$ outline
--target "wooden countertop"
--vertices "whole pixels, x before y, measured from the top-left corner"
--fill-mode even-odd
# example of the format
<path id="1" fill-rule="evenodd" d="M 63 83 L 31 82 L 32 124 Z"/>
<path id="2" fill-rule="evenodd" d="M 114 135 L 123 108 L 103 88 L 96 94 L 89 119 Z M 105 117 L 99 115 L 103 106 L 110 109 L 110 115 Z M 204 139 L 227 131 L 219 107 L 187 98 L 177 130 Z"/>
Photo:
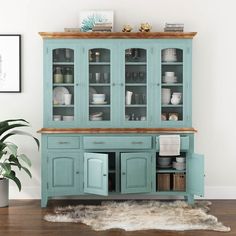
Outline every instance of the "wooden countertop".
<path id="1" fill-rule="evenodd" d="M 191 39 L 198 33 L 196 32 L 39 32 L 40 36 L 45 39 Z"/>
<path id="2" fill-rule="evenodd" d="M 42 129 L 38 131 L 38 133 L 47 134 L 130 134 L 141 133 L 145 134 L 162 133 L 194 133 L 198 131 L 193 128 L 42 128 Z"/>

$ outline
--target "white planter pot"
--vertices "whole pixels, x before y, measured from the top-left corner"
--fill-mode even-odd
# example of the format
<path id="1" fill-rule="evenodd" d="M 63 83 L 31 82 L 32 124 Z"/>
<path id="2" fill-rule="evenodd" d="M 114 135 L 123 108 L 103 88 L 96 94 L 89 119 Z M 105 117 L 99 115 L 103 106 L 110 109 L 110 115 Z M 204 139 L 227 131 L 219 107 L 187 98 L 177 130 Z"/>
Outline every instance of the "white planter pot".
<path id="1" fill-rule="evenodd" d="M 9 205 L 9 180 L 7 179 L 0 179 L 0 207 L 5 207 Z"/>

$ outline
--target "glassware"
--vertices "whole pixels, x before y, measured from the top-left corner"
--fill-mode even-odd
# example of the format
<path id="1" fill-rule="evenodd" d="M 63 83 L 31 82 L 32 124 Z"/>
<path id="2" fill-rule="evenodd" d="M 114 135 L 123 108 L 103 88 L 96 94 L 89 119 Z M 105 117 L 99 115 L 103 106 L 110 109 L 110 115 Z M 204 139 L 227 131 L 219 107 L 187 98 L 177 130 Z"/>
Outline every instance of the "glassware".
<path id="1" fill-rule="evenodd" d="M 65 60 L 68 62 L 72 61 L 71 60 L 71 54 L 70 49 L 65 49 Z"/>
<path id="2" fill-rule="evenodd" d="M 65 71 L 64 79 L 64 83 L 73 83 L 73 78 L 72 71 L 70 67 L 67 67 Z"/>
<path id="3" fill-rule="evenodd" d="M 95 52 L 95 61 L 98 62 L 100 61 L 100 52 Z"/>

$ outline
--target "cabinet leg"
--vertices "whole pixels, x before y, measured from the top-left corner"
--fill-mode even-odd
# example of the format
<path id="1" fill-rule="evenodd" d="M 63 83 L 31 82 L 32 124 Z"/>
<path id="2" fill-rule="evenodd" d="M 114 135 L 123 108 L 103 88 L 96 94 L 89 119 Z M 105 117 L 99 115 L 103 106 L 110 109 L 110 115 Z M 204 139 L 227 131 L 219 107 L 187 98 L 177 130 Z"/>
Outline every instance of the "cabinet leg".
<path id="1" fill-rule="evenodd" d="M 192 194 L 189 195 L 184 198 L 187 199 L 188 204 L 192 204 L 190 205 L 194 204 L 194 195 L 190 195 Z"/>
<path id="2" fill-rule="evenodd" d="M 42 196 L 41 201 L 41 207 L 44 208 L 47 206 L 48 198 L 47 196 Z"/>

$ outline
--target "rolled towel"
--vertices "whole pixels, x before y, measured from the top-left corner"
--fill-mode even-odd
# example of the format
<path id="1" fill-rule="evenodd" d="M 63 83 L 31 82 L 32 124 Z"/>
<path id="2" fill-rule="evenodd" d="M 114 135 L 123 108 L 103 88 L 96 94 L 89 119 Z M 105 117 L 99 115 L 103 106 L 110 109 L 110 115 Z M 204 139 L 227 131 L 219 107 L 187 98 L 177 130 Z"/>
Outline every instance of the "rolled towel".
<path id="1" fill-rule="evenodd" d="M 160 148 L 159 155 L 162 156 L 173 156 L 180 155 L 180 135 L 160 135 L 159 138 L 159 142 Z"/>

